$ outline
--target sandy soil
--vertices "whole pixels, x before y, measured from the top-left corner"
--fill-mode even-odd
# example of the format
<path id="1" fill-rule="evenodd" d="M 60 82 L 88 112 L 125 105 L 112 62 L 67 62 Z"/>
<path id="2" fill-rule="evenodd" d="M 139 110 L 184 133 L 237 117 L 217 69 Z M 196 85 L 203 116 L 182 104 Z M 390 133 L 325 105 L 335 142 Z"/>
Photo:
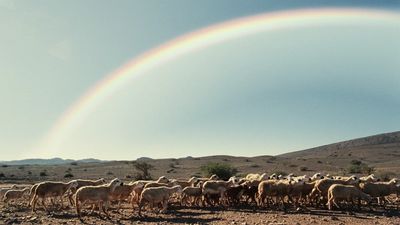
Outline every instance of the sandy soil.
<path id="1" fill-rule="evenodd" d="M 69 208 L 62 210 L 55 210 L 48 214 L 40 208 L 36 213 L 32 213 L 26 205 L 18 204 L 7 206 L 1 203 L 0 208 L 0 224 L 241 224 L 239 225 L 250 224 L 322 224 L 400 224 L 400 213 L 395 208 L 383 211 L 382 209 L 372 211 L 366 210 L 353 213 L 346 211 L 333 211 L 310 209 L 298 211 L 294 209 L 288 210 L 286 213 L 282 211 L 273 211 L 252 206 L 243 206 L 228 208 L 216 207 L 218 208 L 197 208 L 183 207 L 171 205 L 167 213 L 163 214 L 159 214 L 151 212 L 145 212 L 142 218 L 137 215 L 137 210 L 133 213 L 132 209 L 128 204 L 124 205 L 120 213 L 117 213 L 115 209 L 111 210 L 109 219 L 104 216 L 104 214 L 100 217 L 97 211 L 90 215 L 88 208 L 84 212 L 83 222 L 79 221 L 73 208 Z"/>

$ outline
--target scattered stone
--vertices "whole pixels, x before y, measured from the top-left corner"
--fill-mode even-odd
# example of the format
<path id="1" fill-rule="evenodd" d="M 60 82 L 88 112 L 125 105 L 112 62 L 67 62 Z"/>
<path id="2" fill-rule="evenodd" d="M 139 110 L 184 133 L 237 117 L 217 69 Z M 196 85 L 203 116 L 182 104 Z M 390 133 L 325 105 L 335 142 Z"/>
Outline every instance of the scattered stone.
<path id="1" fill-rule="evenodd" d="M 14 224 L 18 224 L 19 222 L 17 218 L 8 218 L 10 219 L 6 219 L 5 223 L 6 221 L 6 224 L 11 224 L 9 225 Z"/>
<path id="2" fill-rule="evenodd" d="M 331 216 L 331 220 L 339 220 L 339 218 L 335 216 Z"/>

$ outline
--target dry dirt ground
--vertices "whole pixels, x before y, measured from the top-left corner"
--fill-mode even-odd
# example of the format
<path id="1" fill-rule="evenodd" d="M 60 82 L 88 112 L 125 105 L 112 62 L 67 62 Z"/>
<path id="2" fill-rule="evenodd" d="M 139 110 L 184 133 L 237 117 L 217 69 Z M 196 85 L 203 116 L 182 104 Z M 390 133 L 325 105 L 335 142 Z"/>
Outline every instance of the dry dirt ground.
<path id="1" fill-rule="evenodd" d="M 221 207 L 208 207 L 204 208 L 188 207 L 183 207 L 176 205 L 170 205 L 168 212 L 164 214 L 159 214 L 145 211 L 141 217 L 138 216 L 137 209 L 133 212 L 131 206 L 127 204 L 123 205 L 121 212 L 119 213 L 114 209 L 110 209 L 110 218 L 106 218 L 104 214 L 100 217 L 96 210 L 93 214 L 89 214 L 89 209 L 84 210 L 83 222 L 78 219 L 76 215 L 75 210 L 69 207 L 63 210 L 54 209 L 49 215 L 40 208 L 37 212 L 33 213 L 26 205 L 18 204 L 7 206 L 2 203 L 0 205 L 0 224 L 277 224 L 347 224 L 400 224 L 400 214 L 398 210 L 394 208 L 386 210 L 378 209 L 371 211 L 367 208 L 357 212 L 343 211 L 338 210 L 336 211 L 318 210 L 310 208 L 299 211 L 295 209 L 291 209 L 286 212 L 276 210 L 264 209 L 254 206 L 242 206 L 225 208 Z"/>

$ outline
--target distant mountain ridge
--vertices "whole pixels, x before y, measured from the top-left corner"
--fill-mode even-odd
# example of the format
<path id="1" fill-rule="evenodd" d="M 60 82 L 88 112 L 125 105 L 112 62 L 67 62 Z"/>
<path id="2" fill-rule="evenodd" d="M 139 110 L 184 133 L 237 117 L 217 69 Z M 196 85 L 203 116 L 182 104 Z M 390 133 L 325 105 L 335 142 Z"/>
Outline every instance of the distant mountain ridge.
<path id="1" fill-rule="evenodd" d="M 400 157 L 400 131 L 380 134 L 359 138 L 316 147 L 287 153 L 278 155 L 275 157 L 287 158 L 296 158 L 300 157 L 307 158 L 321 158 L 334 156 L 335 157 L 349 158 L 350 155 L 372 160 L 377 157 L 376 151 L 379 151 L 379 157 L 385 155 L 389 158 L 385 161 L 396 160 Z M 78 160 L 55 158 L 47 159 L 33 158 L 29 159 L 6 161 L 0 161 L 0 164 L 11 165 L 57 165 L 66 164 L 74 162 L 87 163 L 109 162 L 110 161 L 91 158 Z M 215 155 L 213 156 L 198 157 L 209 160 L 224 157 Z M 140 161 L 159 160 L 147 157 L 140 157 L 135 160 Z M 187 159 L 192 159 L 193 157 L 188 156 Z M 261 158 L 265 156 L 257 156 Z M 246 158 L 253 158 L 251 157 L 243 157 Z"/>
<path id="2" fill-rule="evenodd" d="M 337 152 L 338 151 L 361 149 L 363 150 L 370 149 L 377 149 L 383 147 L 383 148 L 388 147 L 396 149 L 400 149 L 400 130 L 395 132 L 385 133 L 353 139 L 349 140 L 316 147 L 287 153 L 279 155 L 285 157 L 297 157 L 301 155 L 312 155 L 318 153 L 318 154 L 329 153 L 333 151 Z"/>
<path id="3" fill-rule="evenodd" d="M 66 164 L 74 162 L 81 163 L 90 163 L 103 162 L 102 160 L 94 159 L 95 158 L 90 158 L 78 160 L 68 159 L 57 158 L 43 159 L 37 158 L 33 158 L 31 159 L 16 160 L 6 161 L 0 161 L 0 164 L 7 165 L 55 165 Z"/>

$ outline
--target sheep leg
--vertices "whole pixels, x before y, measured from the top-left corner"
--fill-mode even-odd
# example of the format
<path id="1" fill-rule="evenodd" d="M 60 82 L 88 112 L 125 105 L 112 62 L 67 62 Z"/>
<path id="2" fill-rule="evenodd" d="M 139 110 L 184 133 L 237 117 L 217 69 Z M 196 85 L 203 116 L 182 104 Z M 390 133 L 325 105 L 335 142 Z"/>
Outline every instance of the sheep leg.
<path id="1" fill-rule="evenodd" d="M 71 206 L 74 206 L 73 198 L 73 194 L 71 192 L 68 196 L 68 199 Z"/>
<path id="2" fill-rule="evenodd" d="M 102 200 L 101 202 L 100 200 L 99 207 L 99 212 L 101 207 L 102 210 L 105 214 L 108 219 L 111 219 L 109 213 L 108 214 L 108 209 L 107 204 L 108 204 L 107 202 L 103 204 Z"/>
<path id="3" fill-rule="evenodd" d="M 61 204 L 59 208 L 59 210 L 63 209 L 63 200 L 62 196 L 58 197 L 60 198 Z"/>
<path id="4" fill-rule="evenodd" d="M 121 205 L 122 200 L 119 200 L 118 203 L 117 212 L 120 213 Z"/>
<path id="5" fill-rule="evenodd" d="M 168 204 L 168 200 L 165 200 L 165 198 L 162 202 L 162 208 L 161 212 L 164 213 L 167 211 Z"/>
<path id="6" fill-rule="evenodd" d="M 32 206 L 32 211 L 33 213 L 36 209 L 36 203 L 38 199 L 38 196 L 36 195 L 34 195 L 30 203 Z"/>
<path id="7" fill-rule="evenodd" d="M 335 199 L 333 197 L 332 201 L 335 206 L 340 209 L 342 208 L 337 204 L 337 203 Z"/>
<path id="8" fill-rule="evenodd" d="M 46 208 L 45 199 L 46 198 L 42 198 L 42 204 L 46 212 L 49 213 L 49 211 L 47 207 Z"/>
<path id="9" fill-rule="evenodd" d="M 141 217 L 141 209 L 143 205 L 143 201 L 141 198 L 138 205 L 138 216 Z"/>
<path id="10" fill-rule="evenodd" d="M 81 220 L 81 213 L 79 201 L 76 199 L 75 202 L 76 213 L 77 213 L 79 219 Z M 85 202 L 82 202 L 82 204 L 83 206 Z"/>

